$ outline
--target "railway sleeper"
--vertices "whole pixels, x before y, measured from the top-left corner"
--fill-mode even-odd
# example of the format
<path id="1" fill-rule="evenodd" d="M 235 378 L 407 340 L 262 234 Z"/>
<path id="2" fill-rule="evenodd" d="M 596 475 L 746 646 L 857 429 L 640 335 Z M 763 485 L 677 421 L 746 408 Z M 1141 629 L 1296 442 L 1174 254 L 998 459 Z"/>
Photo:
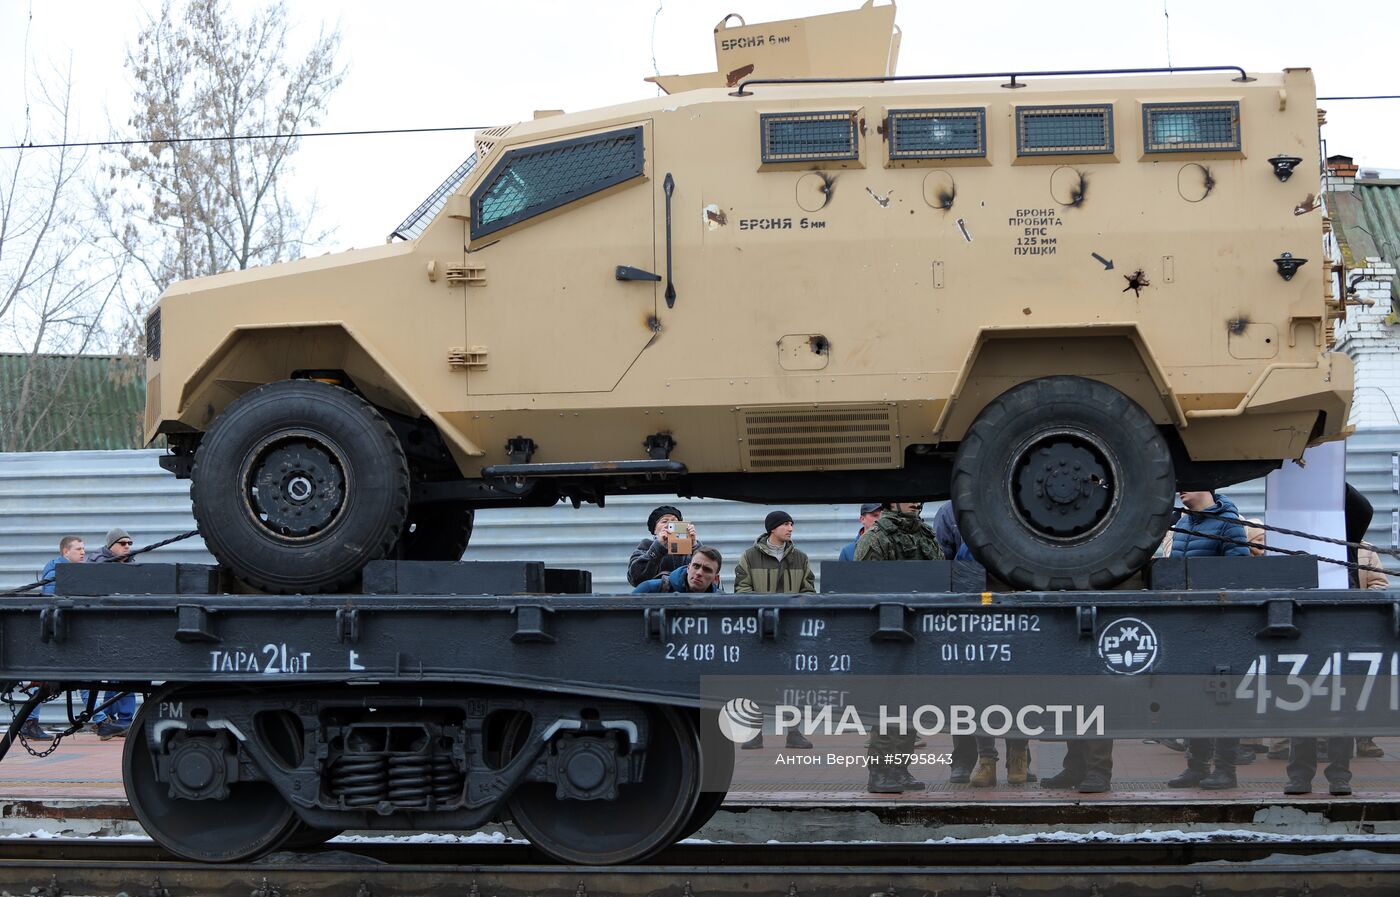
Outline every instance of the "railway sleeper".
<path id="1" fill-rule="evenodd" d="M 127 739 L 122 775 L 133 811 L 155 841 L 177 856 L 211 863 L 247 860 L 286 845 L 313 843 L 341 830 L 460 830 L 511 819 L 547 857 L 574 863 L 614 863 L 640 859 L 699 828 L 723 799 L 702 795 L 698 711 L 584 696 L 543 694 L 510 689 L 419 689 L 347 686 L 275 691 L 173 687 L 146 701 Z"/>

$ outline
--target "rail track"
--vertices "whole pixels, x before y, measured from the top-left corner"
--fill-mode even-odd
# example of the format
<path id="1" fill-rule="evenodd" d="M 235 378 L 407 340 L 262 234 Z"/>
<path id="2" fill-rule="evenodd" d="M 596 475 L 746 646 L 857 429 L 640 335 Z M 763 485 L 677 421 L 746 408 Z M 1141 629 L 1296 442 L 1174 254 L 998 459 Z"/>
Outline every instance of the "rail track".
<path id="1" fill-rule="evenodd" d="M 1242 841 L 1122 843 L 809 844 L 757 845 L 685 844 L 668 849 L 646 865 L 610 867 L 560 866 L 540 859 L 527 844 L 430 844 L 395 842 L 336 843 L 311 853 L 276 853 L 257 863 L 220 865 L 172 861 L 153 843 L 135 840 L 13 840 L 0 843 L 0 891 L 41 897 L 125 895 L 132 897 L 302 897 L 557 897 L 701 897 L 732 894 L 747 897 L 894 897 L 937 893 L 941 897 L 1010 897 L 1016 895 L 1099 897 L 1146 893 L 1156 897 L 1255 897 L 1391 897 L 1400 891 L 1400 838 L 1361 837 L 1331 841 L 1276 842 Z"/>

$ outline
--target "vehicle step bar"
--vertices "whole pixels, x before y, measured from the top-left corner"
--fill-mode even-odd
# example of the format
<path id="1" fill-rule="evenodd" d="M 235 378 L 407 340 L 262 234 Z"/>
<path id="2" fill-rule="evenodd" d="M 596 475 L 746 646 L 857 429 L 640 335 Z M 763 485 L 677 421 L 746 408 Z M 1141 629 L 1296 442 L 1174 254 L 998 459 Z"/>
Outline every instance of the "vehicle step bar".
<path id="1" fill-rule="evenodd" d="M 680 461 L 647 459 L 640 460 L 581 462 L 501 464 L 489 466 L 482 470 L 482 477 L 488 479 L 522 479 L 573 476 L 609 476 L 638 474 L 651 475 L 683 475 L 687 473 L 687 466 Z"/>

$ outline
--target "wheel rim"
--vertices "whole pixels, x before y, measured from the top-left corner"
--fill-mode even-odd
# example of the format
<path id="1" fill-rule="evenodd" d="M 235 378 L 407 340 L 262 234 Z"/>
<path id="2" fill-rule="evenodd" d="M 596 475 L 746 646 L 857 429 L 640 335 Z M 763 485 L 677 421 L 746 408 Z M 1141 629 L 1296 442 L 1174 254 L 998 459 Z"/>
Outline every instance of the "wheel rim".
<path id="1" fill-rule="evenodd" d="M 123 757 L 123 781 L 130 806 L 145 831 L 164 849 L 183 858 L 205 862 L 233 862 L 252 858 L 276 847 L 299 826 L 291 808 L 270 782 L 242 782 L 229 785 L 230 796 L 223 800 L 188 800 L 170 796 L 170 785 L 156 780 L 154 760 L 148 748 L 147 724 L 159 700 L 144 703 L 127 736 Z"/>
<path id="2" fill-rule="evenodd" d="M 349 489 L 347 466 L 340 450 L 307 430 L 280 434 L 263 440 L 250 451 L 242 470 L 243 494 L 248 511 L 266 533 L 285 540 L 302 541 L 314 538 L 332 526 L 345 508 Z"/>
<path id="3" fill-rule="evenodd" d="M 1061 429 L 1050 432 L 1036 434 L 1021 444 L 1012 454 L 1011 475 L 1008 479 L 1011 504 L 1020 523 L 1042 538 L 1066 542 L 1078 541 L 1093 536 L 1109 522 L 1119 503 L 1119 468 L 1113 453 L 1098 436 L 1080 429 Z"/>
<path id="4" fill-rule="evenodd" d="M 649 711 L 650 739 L 641 783 L 619 786 L 617 800 L 557 800 L 553 783 L 527 783 L 516 790 L 507 803 L 514 821 L 535 847 L 554 858 L 565 862 L 594 865 L 620 863 L 640 859 L 672 843 L 689 821 L 698 801 L 700 784 L 699 741 L 694 726 L 681 714 L 669 708 L 656 708 Z"/>

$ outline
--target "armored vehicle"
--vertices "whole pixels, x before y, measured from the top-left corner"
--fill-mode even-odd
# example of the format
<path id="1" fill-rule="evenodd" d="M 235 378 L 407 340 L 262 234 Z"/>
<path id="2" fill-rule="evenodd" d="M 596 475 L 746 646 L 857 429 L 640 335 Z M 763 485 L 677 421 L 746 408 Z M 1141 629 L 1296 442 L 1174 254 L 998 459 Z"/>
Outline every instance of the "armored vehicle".
<path id="1" fill-rule="evenodd" d="M 1149 558 L 1170 521 L 1175 490 L 1218 487 L 1259 475 L 1316 443 L 1344 436 L 1353 377 L 1348 357 L 1330 350 L 1330 269 L 1320 255 L 1318 106 L 1309 69 L 1247 75 L 1243 69 L 895 76 L 894 5 L 759 25 L 719 23 L 716 73 L 656 78 L 670 94 L 604 109 L 556 114 L 479 133 L 475 153 L 383 246 L 173 284 L 148 319 L 147 437 L 168 437 L 167 469 L 190 478 L 198 525 L 211 551 L 252 587 L 287 592 L 341 589 L 373 558 L 457 559 L 468 543 L 474 508 L 604 500 L 609 494 L 644 492 L 790 503 L 952 498 L 965 542 L 991 572 L 1016 588 L 1098 588 L 1124 580 Z"/>

